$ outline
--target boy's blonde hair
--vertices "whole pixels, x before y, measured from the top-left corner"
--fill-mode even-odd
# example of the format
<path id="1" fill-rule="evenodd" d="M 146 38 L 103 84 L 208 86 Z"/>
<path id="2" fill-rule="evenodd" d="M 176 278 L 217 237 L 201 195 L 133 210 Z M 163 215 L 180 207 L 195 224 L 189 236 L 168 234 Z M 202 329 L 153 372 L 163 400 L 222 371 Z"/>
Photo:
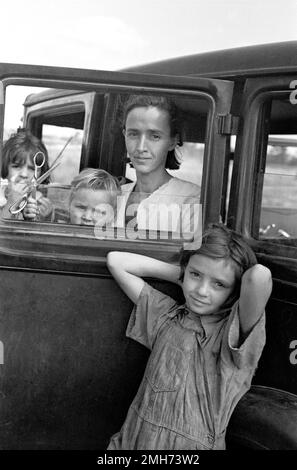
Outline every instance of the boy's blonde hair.
<path id="1" fill-rule="evenodd" d="M 120 192 L 120 185 L 117 179 L 110 174 L 106 170 L 100 169 L 86 168 L 79 173 L 73 180 L 71 184 L 71 189 L 69 201 L 70 204 L 77 190 L 86 188 L 87 189 L 91 189 L 95 191 L 99 190 L 106 191 L 110 194 L 112 203 L 115 208 L 116 204 L 116 200 L 117 196 Z"/>

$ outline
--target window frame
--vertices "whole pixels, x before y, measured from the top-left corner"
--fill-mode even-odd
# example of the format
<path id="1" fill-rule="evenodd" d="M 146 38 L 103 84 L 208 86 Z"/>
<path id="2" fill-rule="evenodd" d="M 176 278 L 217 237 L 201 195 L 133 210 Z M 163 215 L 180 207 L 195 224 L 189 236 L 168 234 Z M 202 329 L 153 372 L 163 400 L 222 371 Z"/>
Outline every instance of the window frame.
<path id="1" fill-rule="evenodd" d="M 201 194 L 204 202 L 203 217 L 205 223 L 219 220 L 222 183 L 221 170 L 223 163 L 219 157 L 225 148 L 226 137 L 218 132 L 218 116 L 229 113 L 234 83 L 220 80 L 200 78 L 156 76 L 129 73 L 84 71 L 72 69 L 63 69 L 48 67 L 37 67 L 15 66 L 16 70 L 11 66 L 0 65 L 0 79 L 5 87 L 9 85 L 22 85 L 70 89 L 99 92 L 114 91 L 132 93 L 151 93 L 183 96 L 204 97 L 210 104 L 207 121 L 207 133 L 205 145 L 204 165 Z M 105 272 L 105 257 L 108 251 L 115 249 L 130 250 L 169 260 L 177 257 L 180 247 L 167 241 L 129 240 L 110 239 L 100 240 L 77 235 L 81 232 L 81 227 L 69 226 L 61 228 L 61 223 L 48 226 L 44 223 L 7 220 L 2 222 L 0 229 L 1 245 L 10 264 L 12 255 L 17 266 L 21 269 L 27 268 L 47 271 L 78 272 L 88 274 Z M 218 194 L 211 206 L 207 203 L 213 196 L 214 192 Z M 2 133 L 4 113 L 2 113 L 0 125 Z"/>
<path id="2" fill-rule="evenodd" d="M 228 215 L 228 226 L 244 234 L 250 241 L 258 256 L 266 265 L 271 267 L 279 265 L 278 276 L 284 276 L 284 279 L 293 280 L 293 272 L 297 270 L 297 246 L 282 245 L 271 240 L 258 238 L 265 167 L 268 138 L 269 121 L 267 118 L 269 111 L 266 105 L 274 97 L 289 96 L 292 91 L 289 86 L 294 78 L 293 74 L 280 76 L 248 79 L 245 86 L 242 105 L 240 111 L 241 126 L 236 142 Z M 288 270 L 283 273 L 283 268 L 286 262 Z"/>
<path id="3" fill-rule="evenodd" d="M 77 111 L 84 111 L 83 135 L 80 162 L 80 169 L 87 165 L 87 142 L 89 141 L 90 127 L 90 123 L 88 117 L 91 113 L 93 108 L 95 97 L 95 93 L 90 92 L 90 93 L 79 95 L 71 95 L 48 100 L 44 102 L 34 104 L 29 108 L 26 102 L 24 106 L 24 126 L 29 128 L 37 136 L 41 139 L 42 133 L 42 128 L 44 124 L 44 120 L 43 119 L 45 112 L 52 117 L 72 114 Z"/>

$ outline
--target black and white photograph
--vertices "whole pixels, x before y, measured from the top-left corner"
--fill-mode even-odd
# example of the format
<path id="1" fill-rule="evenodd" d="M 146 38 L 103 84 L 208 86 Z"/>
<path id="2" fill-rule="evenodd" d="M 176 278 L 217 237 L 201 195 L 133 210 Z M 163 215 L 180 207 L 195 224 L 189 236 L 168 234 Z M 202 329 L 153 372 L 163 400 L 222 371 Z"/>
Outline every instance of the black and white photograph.
<path id="1" fill-rule="evenodd" d="M 0 464 L 16 455 L 45 456 L 69 455 L 81 465 L 115 465 L 122 468 L 145 465 L 204 465 L 215 454 L 237 462 L 258 450 L 297 451 L 297 0 L 149 0 L 27 0 L 1 3 L 0 62 Z M 219 454 L 201 451 L 225 451 Z"/>

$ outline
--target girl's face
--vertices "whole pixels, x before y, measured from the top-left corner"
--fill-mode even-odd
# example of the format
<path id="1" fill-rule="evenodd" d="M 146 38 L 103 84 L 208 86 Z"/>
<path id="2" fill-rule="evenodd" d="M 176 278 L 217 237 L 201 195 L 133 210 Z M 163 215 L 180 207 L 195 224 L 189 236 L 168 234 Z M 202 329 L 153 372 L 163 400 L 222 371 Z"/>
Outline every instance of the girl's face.
<path id="1" fill-rule="evenodd" d="M 8 174 L 7 179 L 12 182 L 26 185 L 31 181 L 33 176 L 34 176 L 34 165 L 30 157 L 28 156 L 26 161 L 21 163 L 10 163 L 8 166 Z"/>
<path id="2" fill-rule="evenodd" d="M 183 282 L 183 291 L 185 298 L 187 307 L 194 313 L 201 315 L 217 313 L 233 292 L 236 284 L 235 270 L 230 261 L 225 259 L 214 259 L 200 254 L 196 254 L 191 257 L 185 270 Z"/>
<path id="3" fill-rule="evenodd" d="M 164 171 L 168 151 L 174 149 L 177 138 L 171 136 L 171 132 L 168 112 L 161 109 L 151 106 L 149 107 L 138 107 L 131 110 L 128 114 L 126 121 L 124 133 L 127 151 L 133 165 L 137 173 L 141 173 L 146 174 L 162 172 Z"/>
<path id="4" fill-rule="evenodd" d="M 102 190 L 94 190 L 91 188 L 82 188 L 75 191 L 70 203 L 70 221 L 72 224 L 85 225 L 95 225 L 100 224 L 101 226 L 112 222 L 114 218 L 114 212 L 110 194 L 106 191 Z"/>

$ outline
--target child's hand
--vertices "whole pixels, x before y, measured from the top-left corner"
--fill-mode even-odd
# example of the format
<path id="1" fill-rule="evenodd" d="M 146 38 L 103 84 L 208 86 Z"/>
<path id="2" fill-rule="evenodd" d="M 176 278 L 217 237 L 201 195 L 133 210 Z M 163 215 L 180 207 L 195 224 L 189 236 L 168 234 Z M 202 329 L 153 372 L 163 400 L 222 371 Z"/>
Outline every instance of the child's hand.
<path id="1" fill-rule="evenodd" d="M 39 198 L 37 194 L 37 199 L 39 212 L 40 218 L 43 219 L 47 218 L 52 212 L 53 208 L 51 201 L 40 193 L 40 197 Z"/>
<path id="2" fill-rule="evenodd" d="M 12 180 L 8 183 L 6 194 L 8 204 L 11 205 L 24 195 L 28 188 L 28 186 L 27 182 L 21 181 L 16 182 Z"/>
<path id="3" fill-rule="evenodd" d="M 31 196 L 28 197 L 28 201 L 23 211 L 23 216 L 25 220 L 32 220 L 37 219 L 43 220 L 51 214 L 52 210 L 52 204 L 50 200 L 42 195 L 41 193 L 37 193 L 37 199 Z"/>
<path id="4" fill-rule="evenodd" d="M 23 212 L 23 216 L 25 220 L 34 220 L 39 214 L 39 209 L 37 201 L 34 197 L 30 196 L 28 198 L 27 204 L 24 209 Z"/>

